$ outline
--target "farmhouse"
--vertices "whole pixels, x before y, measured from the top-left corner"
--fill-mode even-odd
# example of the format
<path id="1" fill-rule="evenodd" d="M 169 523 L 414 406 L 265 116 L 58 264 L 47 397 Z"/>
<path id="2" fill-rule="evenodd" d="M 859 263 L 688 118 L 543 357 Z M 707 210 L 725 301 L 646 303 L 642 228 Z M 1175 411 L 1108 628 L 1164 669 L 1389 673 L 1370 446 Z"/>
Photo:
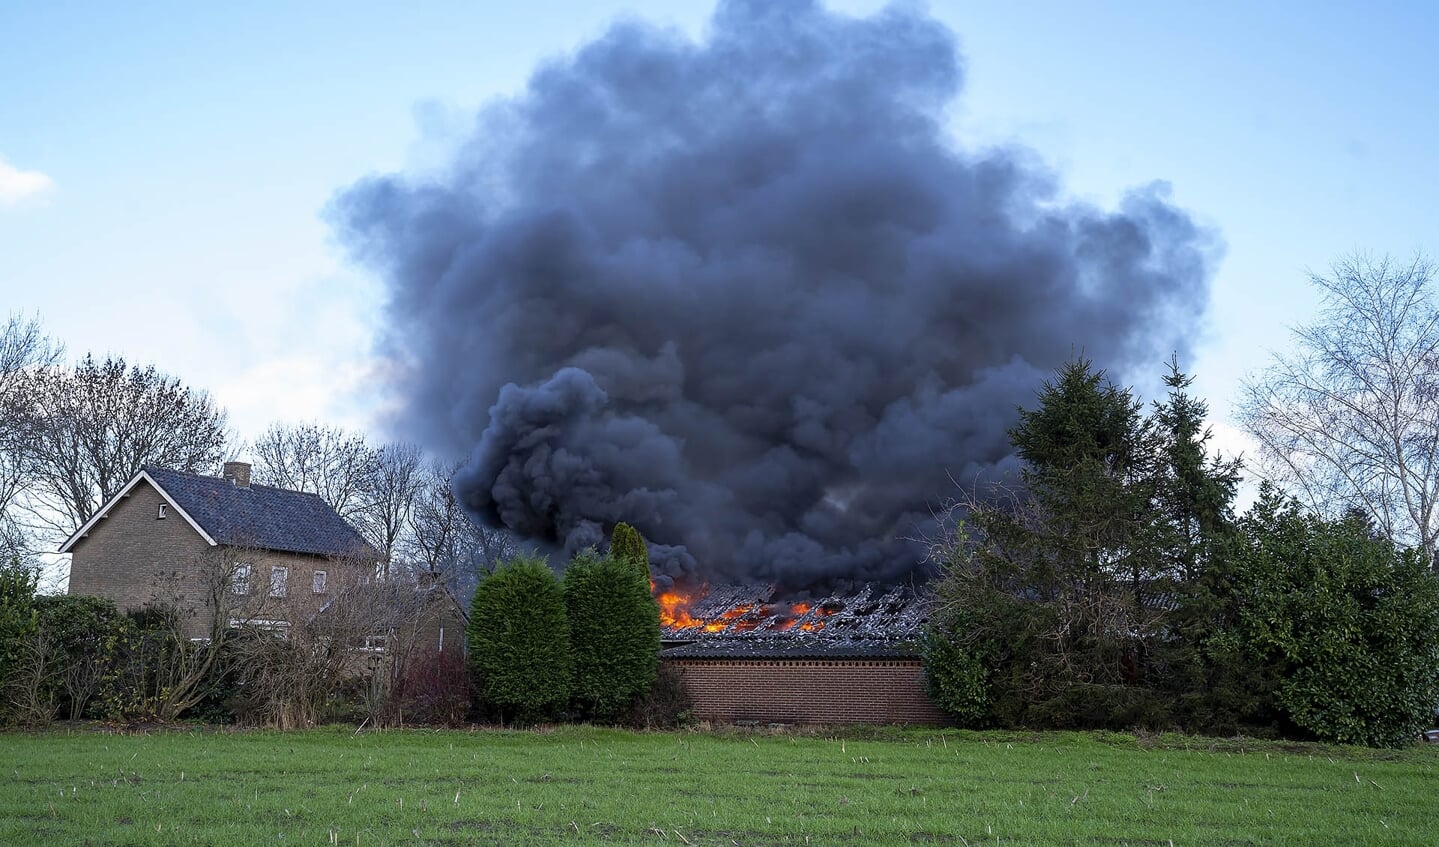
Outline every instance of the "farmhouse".
<path id="1" fill-rule="evenodd" d="M 678 671 L 697 718 L 722 722 L 759 723 L 891 723 L 944 724 L 947 717 L 929 699 L 917 646 L 924 620 L 922 598 L 906 588 L 883 589 L 866 585 L 856 592 L 789 602 L 774 599 L 772 587 L 729 587 L 711 591 L 696 601 L 676 592 L 660 594 L 663 640 L 662 661 Z"/>
<path id="2" fill-rule="evenodd" d="M 186 636 L 206 638 L 217 607 L 235 620 L 285 630 L 292 622 L 316 613 L 344 587 L 371 575 L 377 552 L 319 496 L 250 483 L 250 465 L 230 461 L 219 478 L 149 467 L 139 471 L 59 548 L 72 556 L 69 593 L 106 597 L 126 611 L 157 603 L 178 609 Z"/>

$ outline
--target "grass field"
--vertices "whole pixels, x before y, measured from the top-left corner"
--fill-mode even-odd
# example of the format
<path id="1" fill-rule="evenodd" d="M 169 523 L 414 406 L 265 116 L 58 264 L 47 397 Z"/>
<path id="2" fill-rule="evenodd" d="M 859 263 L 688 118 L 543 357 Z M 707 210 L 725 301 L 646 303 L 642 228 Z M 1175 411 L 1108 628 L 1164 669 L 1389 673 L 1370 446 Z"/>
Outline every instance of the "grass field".
<path id="1" fill-rule="evenodd" d="M 168 731 L 144 735 L 115 735 L 90 731 L 0 735 L 0 845 L 88 845 L 559 845 L 611 843 L 659 845 L 1138 844 L 1439 844 L 1439 749 L 1424 746 L 1396 751 L 1166 737 L 1049 733 L 1025 735 L 910 730 L 835 737 L 757 733 L 635 733 L 582 727 L 536 732 L 405 731 L 357 734 L 352 728 L 289 733 Z"/>

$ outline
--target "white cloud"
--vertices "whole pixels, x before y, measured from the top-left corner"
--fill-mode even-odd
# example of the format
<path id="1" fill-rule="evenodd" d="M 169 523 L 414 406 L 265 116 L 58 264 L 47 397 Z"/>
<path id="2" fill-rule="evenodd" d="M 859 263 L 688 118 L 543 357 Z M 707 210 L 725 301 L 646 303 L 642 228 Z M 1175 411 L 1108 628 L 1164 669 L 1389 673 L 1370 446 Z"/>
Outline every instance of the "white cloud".
<path id="1" fill-rule="evenodd" d="M 14 205 L 24 200 L 51 190 L 55 187 L 54 181 L 47 175 L 38 171 L 24 171 L 13 166 L 0 155 L 0 206 Z"/>
<path id="2" fill-rule="evenodd" d="M 1225 459 L 1239 458 L 1244 461 L 1243 479 L 1236 496 L 1234 506 L 1236 512 L 1244 512 L 1257 499 L 1260 480 L 1251 465 L 1259 460 L 1259 443 L 1244 430 L 1230 423 L 1218 420 L 1208 422 L 1213 436 L 1209 446 L 1210 455 L 1218 455 Z"/>
<path id="3" fill-rule="evenodd" d="M 218 382 L 211 394 L 216 403 L 227 410 L 230 425 L 241 440 L 252 441 L 273 423 L 293 424 L 312 421 L 364 432 L 368 423 L 367 408 L 355 408 L 346 400 L 359 396 L 369 375 L 369 361 L 326 357 L 321 350 L 308 349 L 256 362 L 229 378 Z"/>

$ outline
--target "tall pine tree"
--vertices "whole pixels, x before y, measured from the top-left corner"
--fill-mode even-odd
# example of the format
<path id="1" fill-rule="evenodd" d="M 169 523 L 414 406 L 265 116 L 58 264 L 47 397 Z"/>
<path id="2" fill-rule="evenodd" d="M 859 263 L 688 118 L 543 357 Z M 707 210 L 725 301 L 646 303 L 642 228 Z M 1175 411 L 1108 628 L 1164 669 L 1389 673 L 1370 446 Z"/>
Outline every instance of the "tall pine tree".
<path id="1" fill-rule="evenodd" d="M 1040 391 L 1036 409 L 1023 410 L 1010 438 L 1024 464 L 1017 488 L 993 491 L 969 511 L 965 535 L 955 547 L 939 589 L 942 605 L 931 634 L 940 641 L 958 645 L 975 658 L 986 683 L 992 718 L 1003 724 L 1125 726 L 1152 720 L 1159 703 L 1144 683 L 1153 646 L 1162 631 L 1163 611 L 1152 602 L 1153 584 L 1162 570 L 1161 533 L 1153 509 L 1161 442 L 1156 425 L 1142 415 L 1140 403 L 1082 358 L 1063 367 Z M 965 672 L 956 677 L 954 691 L 973 691 L 974 666 L 950 663 Z"/>

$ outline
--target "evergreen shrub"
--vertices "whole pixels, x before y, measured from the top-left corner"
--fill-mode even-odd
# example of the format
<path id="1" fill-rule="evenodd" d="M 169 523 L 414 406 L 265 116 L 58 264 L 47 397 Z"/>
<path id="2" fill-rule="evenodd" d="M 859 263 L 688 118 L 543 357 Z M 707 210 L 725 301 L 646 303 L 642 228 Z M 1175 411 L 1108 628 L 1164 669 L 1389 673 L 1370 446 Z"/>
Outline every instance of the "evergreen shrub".
<path id="1" fill-rule="evenodd" d="M 475 590 L 467 633 L 470 667 L 480 705 L 501 719 L 528 722 L 557 717 L 569 701 L 572 663 L 570 638 L 563 590 L 559 581 L 543 559 L 519 555 L 486 577 Z"/>
<path id="2" fill-rule="evenodd" d="M 564 591 L 574 661 L 571 682 L 571 698 L 582 716 L 598 720 L 614 720 L 650 690 L 657 676 L 660 641 L 659 606 L 650 593 L 649 581 L 631 562 L 612 555 L 600 557 L 591 551 L 578 555 L 564 574 Z"/>

